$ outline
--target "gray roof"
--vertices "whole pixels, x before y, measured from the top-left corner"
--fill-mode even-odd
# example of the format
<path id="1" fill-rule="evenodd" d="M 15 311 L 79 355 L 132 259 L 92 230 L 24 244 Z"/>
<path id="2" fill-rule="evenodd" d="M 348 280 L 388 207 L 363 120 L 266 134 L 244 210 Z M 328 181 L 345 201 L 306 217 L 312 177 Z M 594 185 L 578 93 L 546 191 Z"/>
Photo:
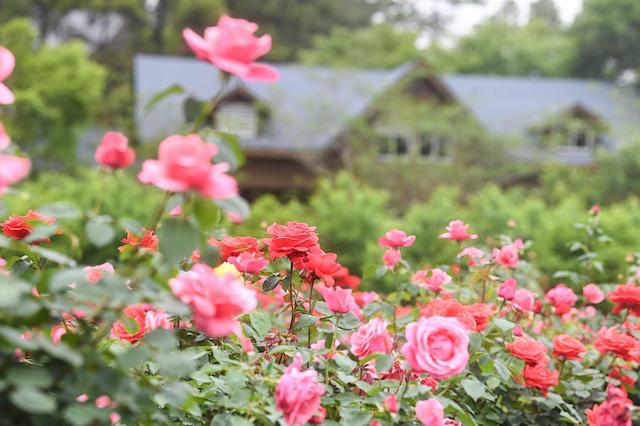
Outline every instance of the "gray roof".
<path id="1" fill-rule="evenodd" d="M 260 101 L 267 105 L 271 115 L 266 127 L 257 139 L 243 141 L 244 147 L 295 150 L 317 150 L 325 148 L 353 119 L 363 113 L 375 96 L 407 73 L 411 63 L 391 71 L 383 70 L 361 71 L 287 65 L 278 65 L 281 76 L 277 83 L 246 82 L 240 83 Z M 180 84 L 193 96 L 202 100 L 209 100 L 218 89 L 218 72 L 212 65 L 194 59 L 148 55 L 138 55 L 135 59 L 134 70 L 135 74 L 136 112 L 139 134 L 144 139 L 158 139 L 178 130 L 184 122 L 182 103 L 186 95 L 172 96 L 162 101 L 149 112 L 144 112 L 145 106 L 153 95 L 175 84 Z"/>
<path id="2" fill-rule="evenodd" d="M 548 119 L 564 112 L 575 106 L 581 106 L 601 119 L 610 129 L 612 139 L 624 140 L 632 134 L 636 137 L 640 136 L 640 99 L 634 95 L 632 88 L 621 88 L 609 83 L 592 80 L 528 77 L 472 75 L 445 75 L 441 78 L 455 96 L 469 108 L 475 116 L 490 133 L 500 135 L 512 135 L 523 134 L 534 126 L 542 124 Z"/>
<path id="3" fill-rule="evenodd" d="M 391 86 L 413 69 L 414 64 L 410 63 L 392 70 L 345 70 L 297 65 L 276 65 L 282 76 L 277 83 L 242 82 L 245 88 L 259 100 L 267 105 L 271 112 L 270 119 L 258 139 L 243 141 L 244 147 L 290 150 L 319 150 L 327 147 L 350 122 L 364 112 L 378 94 Z M 443 75 L 442 81 L 458 100 L 469 109 L 489 132 L 498 135 L 524 135 L 531 126 L 542 124 L 549 117 L 579 105 L 598 116 L 610 126 L 612 139 L 623 141 L 631 135 L 640 135 L 640 103 L 630 89 L 620 89 L 608 83 L 587 80 L 468 75 Z M 144 107 L 153 95 L 175 84 L 180 84 L 194 97 L 204 100 L 211 98 L 218 89 L 218 73 L 215 67 L 196 59 L 151 55 L 137 55 L 134 62 L 136 105 L 136 117 L 140 136 L 145 140 L 157 140 L 171 133 L 185 130 L 182 103 L 187 94 L 172 96 L 162 101 L 149 112 L 144 112 Z"/>

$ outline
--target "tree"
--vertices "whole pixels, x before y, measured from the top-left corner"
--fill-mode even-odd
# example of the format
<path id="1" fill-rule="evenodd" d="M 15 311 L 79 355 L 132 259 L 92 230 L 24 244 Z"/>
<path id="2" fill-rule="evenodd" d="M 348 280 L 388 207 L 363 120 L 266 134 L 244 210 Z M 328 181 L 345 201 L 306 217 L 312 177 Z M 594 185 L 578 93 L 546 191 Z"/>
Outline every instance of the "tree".
<path id="1" fill-rule="evenodd" d="M 336 28 L 327 36 L 318 35 L 314 38 L 312 48 L 301 53 L 300 57 L 304 63 L 318 65 L 326 65 L 339 67 L 392 68 L 417 58 L 421 54 L 415 46 L 416 35 L 413 33 L 397 31 L 389 25 L 381 24 L 369 27 L 356 29 Z"/>
<path id="2" fill-rule="evenodd" d="M 17 18 L 0 27 L 0 44 L 10 49 L 16 57 L 16 70 L 7 82 L 16 95 L 16 102 L 2 118 L 13 138 L 41 163 L 45 162 L 53 164 L 68 163 L 75 160 L 75 134 L 94 114 L 101 103 L 106 72 L 102 67 L 89 59 L 85 47 L 79 42 L 34 48 L 37 32 L 27 20 Z"/>
<path id="3" fill-rule="evenodd" d="M 550 25 L 558 27 L 561 23 L 558 12 L 554 0 L 538 0 L 530 5 L 530 10 L 529 17 L 530 21 L 537 19 L 542 20 Z"/>
<path id="4" fill-rule="evenodd" d="M 462 38 L 453 49 L 445 50 L 437 47 L 430 50 L 429 59 L 437 68 L 453 72 L 510 75 L 566 76 L 570 70 L 574 52 L 574 45 L 572 39 L 560 29 L 556 29 L 541 21 L 535 20 L 524 26 L 513 25 L 496 20 L 491 20 L 476 28 L 475 32 Z"/>
<path id="5" fill-rule="evenodd" d="M 615 78 L 621 75 L 625 70 L 636 70 L 640 68 L 640 8 L 640 2 L 633 0 L 585 0 L 582 13 L 578 16 L 571 29 L 573 36 L 576 40 L 577 46 L 576 58 L 573 69 L 574 73 L 579 76 L 597 78 Z"/>
<path id="6" fill-rule="evenodd" d="M 388 0 L 350 0 L 348 6 L 341 0 L 304 1 L 286 0 L 233 0 L 227 2 L 227 6 L 232 16 L 244 18 L 259 23 L 261 32 L 271 34 L 274 40 L 273 49 L 269 55 L 270 59 L 276 61 L 291 61 L 296 60 L 300 51 L 311 46 L 314 37 L 318 35 L 328 35 L 334 27 L 356 28 L 369 25 L 373 15 L 389 3 Z"/>
<path id="7" fill-rule="evenodd" d="M 154 40 L 153 51 L 164 53 L 189 53 L 190 51 L 183 41 L 182 32 L 184 28 L 188 27 L 201 34 L 205 28 L 211 26 L 215 25 L 221 15 L 227 11 L 224 0 L 163 0 L 158 5 L 158 10 L 155 11 L 155 15 L 156 29 L 162 36 L 155 35 Z M 166 7 L 164 11 L 159 8 L 162 3 Z"/>

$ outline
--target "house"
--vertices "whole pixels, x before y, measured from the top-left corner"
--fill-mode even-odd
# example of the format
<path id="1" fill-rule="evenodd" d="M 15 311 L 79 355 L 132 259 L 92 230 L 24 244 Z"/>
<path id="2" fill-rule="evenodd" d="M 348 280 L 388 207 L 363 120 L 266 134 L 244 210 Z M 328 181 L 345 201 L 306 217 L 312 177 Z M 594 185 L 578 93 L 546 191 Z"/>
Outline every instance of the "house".
<path id="1" fill-rule="evenodd" d="M 264 192 L 309 191 L 316 176 L 324 171 L 344 167 L 353 153 L 346 142 L 357 120 L 362 120 L 375 130 L 370 142 L 377 149 L 380 160 L 418 156 L 433 161 L 450 162 L 455 136 L 441 134 L 391 120 L 382 119 L 388 93 L 395 92 L 412 100 L 417 105 L 428 104 L 438 108 L 455 106 L 464 110 L 487 136 L 521 141 L 509 148 L 509 156 L 520 161 L 554 161 L 585 166 L 593 162 L 595 148 L 613 149 L 640 136 L 640 104 L 630 89 L 621 88 L 606 82 L 569 79 L 472 75 L 438 75 L 424 62 L 416 61 L 391 70 L 357 70 L 295 65 L 277 65 L 282 77 L 276 84 L 270 84 L 233 80 L 209 120 L 210 126 L 239 135 L 247 160 L 241 174 L 241 188 L 250 197 Z M 218 71 L 209 64 L 194 59 L 151 55 L 137 55 L 134 64 L 135 113 L 140 138 L 144 141 L 158 141 L 171 133 L 187 131 L 184 103 L 190 96 L 201 101 L 208 101 L 220 89 Z M 186 92 L 163 99 L 148 111 L 146 107 L 153 96 L 174 85 L 181 85 Z M 426 114 L 417 121 L 428 124 L 432 115 Z"/>

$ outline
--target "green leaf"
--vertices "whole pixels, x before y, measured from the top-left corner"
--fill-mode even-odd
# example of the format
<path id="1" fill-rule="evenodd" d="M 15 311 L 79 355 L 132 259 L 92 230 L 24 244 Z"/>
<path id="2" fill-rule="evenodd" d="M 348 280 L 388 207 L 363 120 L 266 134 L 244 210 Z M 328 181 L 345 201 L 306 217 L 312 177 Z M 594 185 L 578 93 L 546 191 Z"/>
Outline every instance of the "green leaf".
<path id="1" fill-rule="evenodd" d="M 99 216 L 86 223 L 85 227 L 85 231 L 90 242 L 97 247 L 102 247 L 107 245 L 113 241 L 116 235 L 115 231 L 111 224 L 111 218 L 108 216 Z"/>
<path id="2" fill-rule="evenodd" d="M 183 102 L 183 111 L 185 119 L 187 123 L 191 123 L 195 121 L 202 112 L 205 107 L 206 103 L 195 98 L 189 95 Z"/>
<path id="3" fill-rule="evenodd" d="M 469 395 L 475 402 L 480 398 L 485 395 L 485 387 L 483 383 L 478 380 L 474 378 L 470 378 L 462 380 L 461 384 L 468 396 Z"/>
<path id="4" fill-rule="evenodd" d="M 32 246 L 31 250 L 46 259 L 63 266 L 68 266 L 75 267 L 77 262 L 73 259 L 59 252 L 53 250 L 38 246 Z"/>
<path id="5" fill-rule="evenodd" d="M 270 276 L 263 282 L 262 287 L 263 291 L 268 292 L 276 288 L 280 280 L 280 276 L 276 274 Z"/>
<path id="6" fill-rule="evenodd" d="M 190 358 L 189 354 L 178 352 L 170 352 L 168 353 L 160 353 L 157 357 L 156 361 L 162 373 L 167 376 L 173 378 L 178 378 L 186 376 L 194 371 L 195 364 L 194 360 Z"/>
<path id="7" fill-rule="evenodd" d="M 504 333 L 508 332 L 511 330 L 516 326 L 513 322 L 506 320 L 502 318 L 494 318 L 493 323 Z"/>
<path id="8" fill-rule="evenodd" d="M 215 162 L 226 162 L 231 166 L 232 170 L 236 170 L 244 164 L 245 160 L 244 154 L 238 137 L 233 134 L 207 128 L 199 132 L 206 140 L 215 144 L 219 149 L 218 153 L 215 158 Z"/>
<path id="9" fill-rule="evenodd" d="M 69 289 L 69 285 L 73 283 L 77 285 L 88 282 L 86 279 L 87 273 L 81 269 L 63 269 L 55 272 L 51 277 L 49 284 L 49 290 L 53 292 L 65 291 Z"/>
<path id="10" fill-rule="evenodd" d="M 219 414 L 214 417 L 210 422 L 210 426 L 250 426 L 254 424 L 246 419 L 241 417 L 230 414 Z"/>
<path id="11" fill-rule="evenodd" d="M 76 219 L 81 216 L 81 212 L 76 206 L 71 203 L 67 202 L 55 202 L 57 203 L 52 203 L 41 206 L 38 210 L 42 215 L 53 217 L 57 219 Z"/>
<path id="12" fill-rule="evenodd" d="M 64 418 L 71 424 L 75 426 L 82 426 L 94 423 L 102 417 L 106 417 L 106 411 L 99 409 L 91 404 L 74 404 L 66 409 L 64 413 Z"/>
<path id="13" fill-rule="evenodd" d="M 260 337 L 264 336 L 265 334 L 269 332 L 272 326 L 271 319 L 270 315 L 266 312 L 262 311 L 253 311 L 250 315 L 250 321 L 251 325 L 256 331 Z"/>
<path id="14" fill-rule="evenodd" d="M 215 203 L 226 212 L 230 212 L 238 214 L 242 219 L 248 218 L 250 214 L 250 207 L 246 200 L 239 196 L 223 200 L 215 200 Z"/>
<path id="15" fill-rule="evenodd" d="M 219 207 L 211 200 L 200 197 L 195 199 L 194 208 L 194 213 L 202 231 L 210 231 L 221 219 Z"/>
<path id="16" fill-rule="evenodd" d="M 338 323 L 338 326 L 343 329 L 349 330 L 354 329 L 360 326 L 360 321 L 355 315 L 350 312 L 348 312 L 341 317 Z"/>
<path id="17" fill-rule="evenodd" d="M 20 387 L 11 393 L 9 397 L 12 403 L 19 408 L 30 413 L 39 414 L 52 413 L 56 408 L 56 401 L 52 396 L 44 393 L 35 388 L 27 387 Z"/>
<path id="18" fill-rule="evenodd" d="M 174 84 L 153 95 L 147 103 L 144 108 L 145 114 L 151 111 L 158 103 L 167 98 L 173 95 L 180 94 L 186 91 L 182 85 Z"/>
<path id="19" fill-rule="evenodd" d="M 13 366 L 8 372 L 6 378 L 7 380 L 17 387 L 32 387 L 36 388 L 43 387 L 48 387 L 52 382 L 52 378 L 46 369 L 38 366 L 33 366 L 29 367 L 25 366 Z"/>
<path id="20" fill-rule="evenodd" d="M 333 316 L 333 311 L 329 310 L 325 302 L 323 301 L 319 301 L 315 303 L 314 309 L 317 311 L 325 315 L 326 316 Z"/>
<path id="21" fill-rule="evenodd" d="M 169 218 L 162 221 L 161 226 L 158 231 L 160 241 L 159 246 L 159 250 L 164 256 L 168 263 L 175 263 L 191 256 L 192 252 L 199 247 L 199 230 L 193 222 L 184 219 L 176 218 Z"/>
<path id="22" fill-rule="evenodd" d="M 302 314 L 296 323 L 296 329 L 307 327 L 314 325 L 318 320 L 319 318 L 316 317 L 312 315 L 306 314 Z"/>
<path id="23" fill-rule="evenodd" d="M 37 241 L 46 239 L 53 235 L 58 228 L 58 226 L 54 224 L 50 225 L 41 225 L 35 226 L 32 233 L 27 236 L 24 240 L 27 243 L 31 243 Z"/>
<path id="24" fill-rule="evenodd" d="M 119 221 L 119 225 L 121 229 L 131 232 L 138 235 L 143 233 L 143 226 L 139 222 L 134 219 L 130 218 L 121 218 Z"/>
<path id="25" fill-rule="evenodd" d="M 384 354 L 380 354 L 376 359 L 375 364 L 376 371 L 379 373 L 385 372 L 389 370 L 393 365 L 395 358 L 395 357 Z"/>

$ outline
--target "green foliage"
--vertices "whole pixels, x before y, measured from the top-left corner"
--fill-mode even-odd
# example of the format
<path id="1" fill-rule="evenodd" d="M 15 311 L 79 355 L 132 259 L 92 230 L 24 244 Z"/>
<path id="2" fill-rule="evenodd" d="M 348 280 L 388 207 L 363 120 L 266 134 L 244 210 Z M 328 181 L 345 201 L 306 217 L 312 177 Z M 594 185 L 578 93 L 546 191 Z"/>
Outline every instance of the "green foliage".
<path id="1" fill-rule="evenodd" d="M 389 25 L 381 24 L 368 27 L 351 29 L 347 28 L 334 28 L 329 35 L 319 35 L 314 38 L 312 47 L 302 52 L 300 56 L 302 62 L 307 64 L 340 67 L 346 68 L 353 67 L 376 69 L 374 68 L 391 68 L 399 66 L 416 59 L 421 54 L 415 46 L 416 34 L 408 32 L 402 32 Z"/>
<path id="2" fill-rule="evenodd" d="M 640 3 L 633 0 L 584 0 L 583 11 L 577 18 L 571 29 L 573 36 L 577 43 L 577 56 L 572 71 L 579 76 L 599 78 L 616 78 L 624 71 L 629 69 L 636 70 L 640 67 L 640 35 L 637 30 L 640 19 Z"/>
<path id="3" fill-rule="evenodd" d="M 298 2 L 286 0 L 234 0 L 228 2 L 227 6 L 232 16 L 240 17 L 260 23 L 261 31 L 272 35 L 274 43 L 269 58 L 276 61 L 290 61 L 296 59 L 301 49 L 310 47 L 314 36 L 330 33 L 333 28 L 340 27 L 354 28 L 367 26 L 373 14 L 389 2 L 385 0 L 352 0 L 347 8 L 342 0 L 325 0 L 321 2 L 310 1 Z"/>
<path id="4" fill-rule="evenodd" d="M 35 32 L 27 20 L 15 20 L 3 25 L 0 29 L 0 43 L 10 49 L 16 57 L 16 70 L 7 83 L 15 93 L 17 100 L 8 119 L 4 120 L 12 137 L 30 152 L 40 162 L 52 164 L 65 164 L 70 166 L 75 156 L 68 153 L 75 153 L 75 140 L 76 132 L 87 123 L 96 111 L 100 103 L 105 76 L 105 72 L 103 68 L 89 60 L 85 49 L 79 42 L 54 46 L 45 46 L 35 49 Z"/>
<path id="5" fill-rule="evenodd" d="M 476 28 L 472 34 L 462 37 L 453 49 L 444 50 L 436 46 L 432 51 L 432 61 L 438 69 L 451 72 L 508 75 L 564 76 L 569 74 L 573 59 L 574 41 L 561 29 L 551 26 L 542 20 L 534 20 L 524 26 L 509 23 L 502 20 L 491 20 Z"/>

